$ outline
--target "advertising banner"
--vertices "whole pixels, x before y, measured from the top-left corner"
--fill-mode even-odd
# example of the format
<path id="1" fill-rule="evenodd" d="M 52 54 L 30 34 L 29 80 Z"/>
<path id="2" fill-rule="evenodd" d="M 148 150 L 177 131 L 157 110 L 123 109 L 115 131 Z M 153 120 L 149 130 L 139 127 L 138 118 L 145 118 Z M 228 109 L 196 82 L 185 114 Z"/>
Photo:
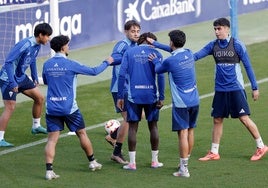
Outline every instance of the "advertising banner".
<path id="1" fill-rule="evenodd" d="M 71 49 L 79 49 L 97 45 L 107 42 L 122 39 L 124 30 L 123 25 L 127 20 L 134 19 L 140 22 L 142 26 L 142 32 L 150 31 L 154 32 L 176 28 L 187 25 L 214 19 L 218 17 L 227 17 L 230 13 L 230 6 L 228 0 L 112 0 L 59 0 L 59 29 L 58 33 L 68 35 L 71 39 Z M 1 41 L 0 46 L 0 64 L 3 63 L 5 58 L 11 47 L 17 42 L 23 38 L 33 35 L 33 30 L 36 24 L 43 22 L 51 22 L 50 14 L 49 1 L 39 0 L 9 0 L 0 0 L 0 37 Z M 268 8 L 268 0 L 238 0 L 238 14 L 243 14 Z M 47 46 L 41 49 L 40 56 L 49 55 L 49 48 Z"/>

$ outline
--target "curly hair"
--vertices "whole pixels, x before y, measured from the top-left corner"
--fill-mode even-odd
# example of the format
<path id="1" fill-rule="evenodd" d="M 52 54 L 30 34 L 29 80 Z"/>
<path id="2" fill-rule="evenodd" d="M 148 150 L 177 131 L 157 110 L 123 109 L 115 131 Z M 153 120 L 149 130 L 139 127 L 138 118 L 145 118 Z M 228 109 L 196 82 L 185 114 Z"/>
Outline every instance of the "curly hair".
<path id="1" fill-rule="evenodd" d="M 147 37 L 154 39 L 156 41 L 157 41 L 157 37 L 152 33 L 150 32 L 146 32 L 142 34 L 141 34 L 137 42 L 138 46 L 139 45 L 145 42 L 148 43 L 147 41 Z"/>

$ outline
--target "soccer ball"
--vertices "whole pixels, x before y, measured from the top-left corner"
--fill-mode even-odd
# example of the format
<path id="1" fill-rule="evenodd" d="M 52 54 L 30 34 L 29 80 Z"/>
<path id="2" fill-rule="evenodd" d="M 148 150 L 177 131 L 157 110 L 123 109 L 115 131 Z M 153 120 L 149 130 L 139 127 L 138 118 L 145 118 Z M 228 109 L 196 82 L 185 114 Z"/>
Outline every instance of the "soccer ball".
<path id="1" fill-rule="evenodd" d="M 114 119 L 110 119 L 112 120 L 108 120 L 105 124 L 105 127 L 104 127 L 107 134 L 111 134 L 112 133 L 119 127 L 121 126 L 119 125 L 121 125 L 119 121 Z"/>

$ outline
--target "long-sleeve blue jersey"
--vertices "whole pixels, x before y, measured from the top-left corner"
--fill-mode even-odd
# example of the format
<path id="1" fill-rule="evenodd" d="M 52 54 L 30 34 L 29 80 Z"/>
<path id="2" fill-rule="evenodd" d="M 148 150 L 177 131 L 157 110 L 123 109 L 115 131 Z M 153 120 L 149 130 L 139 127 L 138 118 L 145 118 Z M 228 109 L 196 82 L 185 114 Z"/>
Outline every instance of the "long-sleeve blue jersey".
<path id="1" fill-rule="evenodd" d="M 133 103 L 140 104 L 150 104 L 154 103 L 159 100 L 164 100 L 164 96 L 165 82 L 164 74 L 156 74 L 155 70 L 155 66 L 148 58 L 148 54 L 155 53 L 160 61 L 162 61 L 162 55 L 156 50 L 148 45 L 143 44 L 138 46 L 131 48 L 125 52 L 123 57 L 121 66 L 119 74 L 118 85 L 118 99 L 124 99 L 124 91 L 123 93 L 125 80 L 126 78 L 128 82 L 128 100 Z M 157 85 L 155 84 L 157 80 Z"/>
<path id="2" fill-rule="evenodd" d="M 29 66 L 30 66 L 32 80 L 38 82 L 38 78 L 36 64 L 36 58 L 39 52 L 41 45 L 36 43 L 36 41 L 35 37 L 29 37 L 24 39 L 19 42 L 13 47 L 8 55 L 4 64 L 0 72 L 0 78 L 1 80 L 9 82 L 9 88 L 13 88 L 17 87 L 19 83 L 25 79 L 26 75 L 25 71 L 26 71 Z"/>
<path id="3" fill-rule="evenodd" d="M 169 76 L 169 81 L 172 98 L 172 102 L 175 107 L 180 108 L 184 108 L 191 107 L 199 105 L 199 96 L 197 88 L 195 68 L 195 62 L 193 57 L 193 53 L 188 49 L 181 48 L 172 52 L 172 56 L 171 56 L 166 59 L 162 63 L 156 59 L 156 60 L 152 61 L 155 63 L 155 71 L 160 74 L 163 73 L 168 72 Z"/>
<path id="4" fill-rule="evenodd" d="M 114 61 L 112 64 L 113 68 L 112 73 L 112 77 L 110 89 L 111 92 L 118 92 L 118 77 L 121 64 L 123 56 L 126 50 L 130 47 L 136 46 L 136 43 L 132 41 L 130 41 L 127 37 L 126 39 L 119 41 L 114 47 L 111 56 L 113 57 Z"/>
<path id="5" fill-rule="evenodd" d="M 78 106 L 76 100 L 77 75 L 79 74 L 86 75 L 90 75 L 95 76 L 102 72 L 107 68 L 109 64 L 105 61 L 98 66 L 93 68 L 83 65 L 82 65 L 75 61 L 67 59 L 65 55 L 61 53 L 57 53 L 54 57 L 48 60 L 44 63 L 42 75 L 44 84 L 48 85 L 47 93 L 46 108 L 47 109 L 46 113 L 49 114 L 59 116 L 64 115 L 71 114 L 77 110 Z"/>
<path id="6" fill-rule="evenodd" d="M 215 91 L 232 91 L 244 89 L 244 84 L 243 75 L 242 75 L 240 63 L 232 62 L 234 63 L 221 62 L 217 62 L 215 65 Z M 247 52 L 246 49 L 245 45 L 241 43 L 238 39 L 234 39 L 234 49 L 242 63 L 246 71 L 248 77 L 250 81 L 252 90 L 254 90 L 258 89 L 258 87 L 253 69 Z M 228 39 L 220 40 L 216 39 L 208 43 L 206 46 L 196 53 L 194 55 L 195 60 L 196 60 L 200 59 L 209 55 L 213 55 L 213 50 L 215 43 L 218 43 L 219 47 L 222 48 L 226 48 L 228 45 L 230 41 L 230 37 L 226 38 Z"/>

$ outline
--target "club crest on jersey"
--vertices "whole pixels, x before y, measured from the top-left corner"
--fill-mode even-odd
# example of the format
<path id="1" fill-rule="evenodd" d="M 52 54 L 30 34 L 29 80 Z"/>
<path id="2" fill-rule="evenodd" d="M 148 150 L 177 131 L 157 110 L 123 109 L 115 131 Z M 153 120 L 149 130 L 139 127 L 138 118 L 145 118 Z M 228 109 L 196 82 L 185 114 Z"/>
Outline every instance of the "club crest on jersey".
<path id="1" fill-rule="evenodd" d="M 12 91 L 9 91 L 9 96 L 12 97 L 13 93 Z"/>

